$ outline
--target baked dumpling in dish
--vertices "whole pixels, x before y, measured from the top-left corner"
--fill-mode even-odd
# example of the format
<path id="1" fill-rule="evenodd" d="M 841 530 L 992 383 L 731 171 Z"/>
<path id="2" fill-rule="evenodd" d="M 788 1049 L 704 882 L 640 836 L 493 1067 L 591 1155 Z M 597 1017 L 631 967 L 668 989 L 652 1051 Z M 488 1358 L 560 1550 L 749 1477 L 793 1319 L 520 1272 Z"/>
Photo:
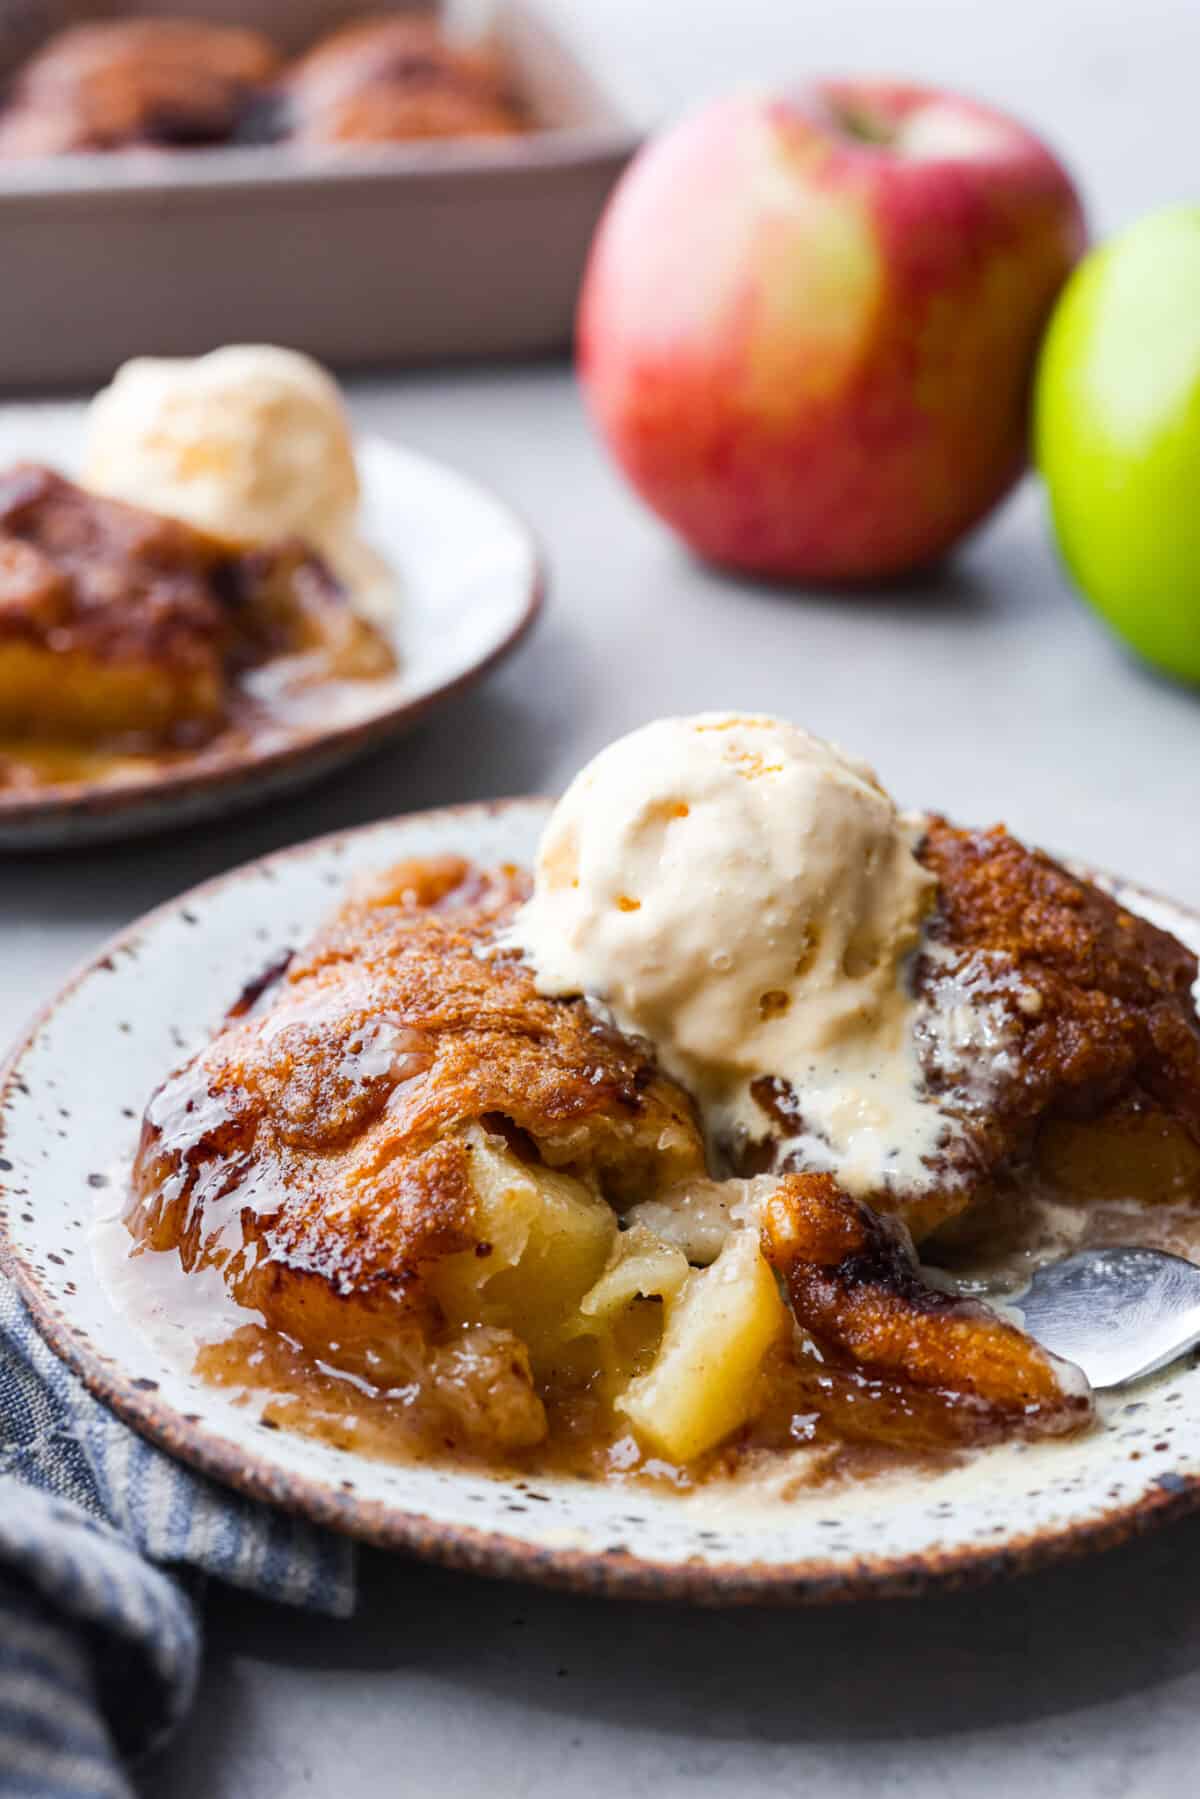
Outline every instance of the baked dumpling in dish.
<path id="1" fill-rule="evenodd" d="M 286 70 L 279 86 L 285 135 L 306 144 L 375 143 L 442 137 L 508 137 L 527 127 L 510 94 L 499 64 L 489 51 L 451 42 L 432 19 L 391 14 L 350 24 L 325 38 Z"/>
<path id="2" fill-rule="evenodd" d="M 174 147 L 226 143 L 235 135 L 258 90 L 275 72 L 279 60 L 268 40 L 255 30 L 182 20 L 145 18 L 107 21 L 72 27 L 57 34 L 19 71 L 0 121 L 0 156 L 38 157 L 71 151 L 112 150 L 139 145 Z"/>

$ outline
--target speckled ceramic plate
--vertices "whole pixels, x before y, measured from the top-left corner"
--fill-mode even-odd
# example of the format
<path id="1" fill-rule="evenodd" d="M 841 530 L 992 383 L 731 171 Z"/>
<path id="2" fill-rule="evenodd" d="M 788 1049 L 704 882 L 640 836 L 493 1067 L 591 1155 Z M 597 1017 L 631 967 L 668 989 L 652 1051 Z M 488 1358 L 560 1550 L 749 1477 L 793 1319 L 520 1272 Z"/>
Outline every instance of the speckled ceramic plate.
<path id="1" fill-rule="evenodd" d="M 911 1591 L 1020 1569 L 1107 1545 L 1200 1501 L 1200 1369 L 1179 1365 L 1106 1403 L 1104 1428 L 1073 1442 L 1000 1446 L 935 1477 L 892 1477 L 772 1505 L 713 1490 L 681 1497 L 561 1478 L 508 1482 L 463 1473 L 381 1464 L 266 1427 L 145 1340 L 108 1299 L 92 1263 L 88 1227 L 104 1185 L 132 1152 L 144 1102 L 165 1071 L 206 1038 L 239 988 L 288 947 L 303 941 L 332 906 L 347 876 L 406 856 L 455 851 L 480 860 L 529 859 L 546 814 L 546 802 L 528 800 L 427 813 L 321 840 L 250 865 L 173 902 L 121 935 L 46 1011 L 14 1054 L 0 1086 L 0 1246 L 46 1337 L 96 1391 L 142 1432 L 219 1479 L 363 1538 L 480 1571 L 594 1589 L 717 1602 L 828 1600 Z M 1200 918 L 1124 887 L 1120 897 L 1200 945 Z"/>
<path id="2" fill-rule="evenodd" d="M 313 723 L 273 745 L 265 742 L 215 762 L 180 760 L 114 784 L 84 783 L 28 793 L 0 792 L 0 851 L 54 848 L 121 838 L 231 812 L 305 784 L 403 732 L 426 713 L 479 678 L 517 644 L 538 613 L 544 582 L 537 549 L 526 527 L 494 496 L 452 470 L 378 438 L 357 445 L 363 488 L 362 535 L 396 577 L 374 608 L 398 655 L 395 674 L 368 682 L 341 685 L 331 717 L 314 708 Z M 69 474 L 78 461 L 84 410 L 78 405 L 14 404 L 0 407 L 0 468 L 18 460 L 44 461 Z"/>

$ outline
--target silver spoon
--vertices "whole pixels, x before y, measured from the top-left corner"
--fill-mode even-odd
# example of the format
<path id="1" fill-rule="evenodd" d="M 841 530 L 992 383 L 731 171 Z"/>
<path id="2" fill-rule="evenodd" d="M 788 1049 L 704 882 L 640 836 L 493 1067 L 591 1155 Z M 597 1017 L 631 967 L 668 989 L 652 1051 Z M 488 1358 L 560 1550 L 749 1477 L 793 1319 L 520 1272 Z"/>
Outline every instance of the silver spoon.
<path id="1" fill-rule="evenodd" d="M 1200 1267 L 1169 1253 L 1138 1247 L 1087 1249 L 1038 1270 L 1026 1291 L 1009 1302 L 1023 1315 L 1025 1329 L 1040 1345 L 1080 1367 L 1094 1389 L 1117 1387 L 1163 1367 L 1200 1341 Z"/>

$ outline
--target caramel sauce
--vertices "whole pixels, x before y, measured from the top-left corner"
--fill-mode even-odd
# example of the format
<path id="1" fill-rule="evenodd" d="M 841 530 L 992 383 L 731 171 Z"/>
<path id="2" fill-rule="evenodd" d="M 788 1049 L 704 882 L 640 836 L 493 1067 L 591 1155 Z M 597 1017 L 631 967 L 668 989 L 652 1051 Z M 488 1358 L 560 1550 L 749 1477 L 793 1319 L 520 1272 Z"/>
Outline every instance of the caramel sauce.
<path id="1" fill-rule="evenodd" d="M 246 1324 L 227 1339 L 200 1348 L 193 1368 L 207 1383 L 234 1393 L 239 1404 L 259 1403 L 261 1422 L 376 1461 L 440 1466 L 507 1478 L 558 1475 L 684 1492 L 712 1483 L 784 1475 L 788 1495 L 918 1467 L 932 1471 L 956 1464 L 965 1450 L 991 1440 L 984 1429 L 972 1430 L 969 1414 L 948 1412 L 937 1396 L 895 1389 L 852 1370 L 827 1367 L 800 1346 L 783 1346 L 763 1370 L 761 1407 L 753 1423 L 699 1461 L 682 1466 L 646 1452 L 590 1384 L 546 1388 L 547 1439 L 525 1451 L 489 1453 L 446 1428 L 425 1392 L 414 1386 L 386 1391 L 316 1361 L 289 1339 L 256 1324 Z"/>
<path id="2" fill-rule="evenodd" d="M 385 1389 L 327 1365 L 235 1305 L 213 1267 L 185 1275 L 175 1252 L 131 1251 L 129 1232 L 117 1216 L 96 1227 L 97 1266 L 121 1309 L 132 1314 L 171 1357 L 257 1412 L 263 1422 L 376 1461 L 446 1467 L 509 1479 L 556 1475 L 678 1492 L 728 1485 L 778 1500 L 903 1472 L 940 1472 L 996 1438 L 996 1427 L 964 1400 L 873 1379 L 861 1370 L 829 1364 L 799 1337 L 777 1346 L 764 1362 L 754 1417 L 740 1432 L 698 1461 L 681 1467 L 646 1452 L 610 1405 L 601 1379 L 585 1356 L 537 1382 L 546 1417 L 545 1436 L 526 1447 L 498 1452 L 466 1437 L 418 1373 L 403 1387 Z M 1200 1151 L 1188 1139 L 1124 1120 L 1116 1129 L 1052 1126 L 1043 1134 L 1037 1171 L 998 1186 L 992 1200 L 926 1243 L 923 1261 L 950 1274 L 960 1291 L 1015 1302 L 1037 1265 L 1091 1245 L 1139 1243 L 1200 1261 Z M 627 1341 L 630 1369 L 653 1353 L 652 1302 L 642 1301 L 637 1342 Z"/>
<path id="3" fill-rule="evenodd" d="M 200 1348 L 193 1370 L 212 1385 L 234 1391 L 245 1404 L 264 1394 L 259 1417 L 270 1427 L 287 1429 L 342 1450 L 382 1461 L 434 1465 L 510 1477 L 554 1473 L 592 1479 L 611 1477 L 687 1489 L 700 1477 L 695 1467 L 685 1469 L 646 1455 L 589 1384 L 548 1382 L 543 1388 L 548 1427 L 546 1439 L 524 1451 L 508 1449 L 500 1457 L 453 1431 L 427 1389 L 415 1382 L 400 1389 L 380 1389 L 312 1358 L 291 1340 L 258 1324 L 248 1324 L 226 1339 Z"/>
<path id="4" fill-rule="evenodd" d="M 370 705 L 379 674 L 344 678 L 324 667 L 315 656 L 282 658 L 233 685 L 223 725 L 203 743 L 168 747 L 139 743 L 136 737 L 100 745 L 45 739 L 0 737 L 0 809 L 7 800 L 62 793 L 82 788 L 114 789 L 154 780 L 168 781 L 174 773 L 213 774 L 304 741 L 362 717 Z"/>
<path id="5" fill-rule="evenodd" d="M 456 1434 L 419 1384 L 385 1391 L 315 1360 L 288 1338 L 250 1322 L 195 1354 L 194 1369 L 204 1380 L 260 1407 L 262 1421 L 370 1459 L 450 1467 L 507 1478 L 558 1475 L 684 1492 L 725 1483 L 759 1487 L 779 1500 L 901 1472 L 938 1473 L 997 1439 L 997 1427 L 962 1398 L 890 1384 L 855 1368 L 831 1365 L 800 1337 L 776 1347 L 764 1364 L 755 1416 L 739 1433 L 696 1462 L 681 1467 L 644 1451 L 606 1400 L 597 1380 L 576 1369 L 538 1383 L 548 1417 L 546 1437 L 529 1448 L 497 1454 Z M 1094 1244 L 1143 1243 L 1200 1261 L 1200 1190 L 1176 1156 L 1151 1202 L 1108 1191 L 1091 1200 L 1070 1182 L 1090 1181 L 1104 1146 L 1090 1142 L 1083 1157 L 1068 1131 L 1064 1139 L 1049 1136 L 1040 1172 L 1001 1189 L 965 1232 L 929 1247 L 927 1261 L 951 1272 L 960 1290 L 996 1299 L 1017 1298 L 1037 1264 Z"/>

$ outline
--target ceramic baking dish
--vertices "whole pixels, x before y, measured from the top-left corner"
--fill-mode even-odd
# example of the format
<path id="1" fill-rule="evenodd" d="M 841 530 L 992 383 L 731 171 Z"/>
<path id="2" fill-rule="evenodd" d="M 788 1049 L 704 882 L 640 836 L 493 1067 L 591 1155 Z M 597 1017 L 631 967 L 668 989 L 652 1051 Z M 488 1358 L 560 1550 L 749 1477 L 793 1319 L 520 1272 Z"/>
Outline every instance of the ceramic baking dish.
<path id="1" fill-rule="evenodd" d="M 341 367 L 546 351 L 566 344 L 587 243 L 607 193 L 638 140 L 633 123 L 544 15 L 523 0 L 501 0 L 489 10 L 488 30 L 540 128 L 513 140 L 422 142 L 319 155 L 282 145 L 61 156 L 36 163 L 0 162 L 0 239 L 4 248 L 4 279 L 0 286 L 0 384 L 11 389 L 97 381 L 131 353 L 197 353 L 220 342 L 268 340 L 295 345 Z M 0 75 L 68 17 L 180 13 L 255 25 L 293 52 L 350 17 L 387 9 L 376 0 L 199 0 L 173 5 L 58 6 L 0 1 Z"/>

